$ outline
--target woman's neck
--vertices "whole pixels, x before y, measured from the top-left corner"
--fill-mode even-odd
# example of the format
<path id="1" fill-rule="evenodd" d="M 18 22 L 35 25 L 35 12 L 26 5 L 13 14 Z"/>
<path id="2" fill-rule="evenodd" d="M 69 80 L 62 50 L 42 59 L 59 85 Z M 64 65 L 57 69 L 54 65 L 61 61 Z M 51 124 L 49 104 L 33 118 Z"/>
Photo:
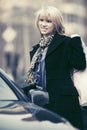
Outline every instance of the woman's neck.
<path id="1" fill-rule="evenodd" d="M 50 34 L 40 36 L 43 37 L 45 39 L 50 37 L 54 35 L 54 33 L 50 33 Z"/>

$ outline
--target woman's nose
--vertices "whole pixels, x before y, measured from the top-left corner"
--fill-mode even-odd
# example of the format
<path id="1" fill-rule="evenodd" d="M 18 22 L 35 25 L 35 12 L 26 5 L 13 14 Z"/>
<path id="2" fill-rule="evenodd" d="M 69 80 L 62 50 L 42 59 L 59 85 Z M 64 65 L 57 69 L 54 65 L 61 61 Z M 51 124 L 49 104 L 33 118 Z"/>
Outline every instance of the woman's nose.
<path id="1" fill-rule="evenodd" d="M 42 25 L 45 26 L 47 25 L 45 21 L 43 21 Z"/>

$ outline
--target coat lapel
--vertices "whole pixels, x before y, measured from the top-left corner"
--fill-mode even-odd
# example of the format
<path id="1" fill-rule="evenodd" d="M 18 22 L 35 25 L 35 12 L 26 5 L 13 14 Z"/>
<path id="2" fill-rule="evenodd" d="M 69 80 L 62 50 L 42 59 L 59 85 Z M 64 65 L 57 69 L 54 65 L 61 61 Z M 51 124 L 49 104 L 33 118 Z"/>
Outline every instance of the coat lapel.
<path id="1" fill-rule="evenodd" d="M 55 34 L 55 35 L 52 42 L 51 43 L 48 48 L 48 50 L 46 56 L 47 56 L 59 46 L 62 42 L 64 38 L 65 37 L 58 34 Z"/>
<path id="2" fill-rule="evenodd" d="M 47 56 L 53 51 L 61 44 L 64 39 L 64 38 L 63 34 L 62 36 L 58 34 L 55 34 L 55 35 L 51 43 L 48 48 L 48 50 L 46 56 Z M 30 54 L 31 59 L 33 55 L 38 48 L 39 46 L 39 44 L 36 45 L 35 46 L 34 44 L 33 49 L 30 53 Z"/>
<path id="3" fill-rule="evenodd" d="M 32 50 L 28 53 L 30 53 L 30 58 L 31 60 L 33 56 L 36 51 L 39 47 L 39 44 L 33 46 L 33 50 Z"/>

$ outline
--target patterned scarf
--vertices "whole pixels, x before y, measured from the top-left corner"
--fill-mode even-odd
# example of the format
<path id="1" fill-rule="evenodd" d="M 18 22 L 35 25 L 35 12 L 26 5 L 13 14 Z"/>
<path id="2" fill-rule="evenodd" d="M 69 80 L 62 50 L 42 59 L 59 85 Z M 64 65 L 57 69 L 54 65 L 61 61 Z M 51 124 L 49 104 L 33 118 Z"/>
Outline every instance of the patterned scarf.
<path id="1" fill-rule="evenodd" d="M 29 70 L 27 73 L 27 77 L 25 81 L 30 85 L 35 85 L 36 81 L 35 80 L 35 69 L 38 65 L 41 60 L 42 56 L 42 52 L 43 53 L 45 48 L 48 47 L 52 40 L 54 35 L 49 35 L 49 36 L 45 38 L 43 37 L 42 36 L 39 42 L 39 47 L 33 57 L 30 65 Z"/>

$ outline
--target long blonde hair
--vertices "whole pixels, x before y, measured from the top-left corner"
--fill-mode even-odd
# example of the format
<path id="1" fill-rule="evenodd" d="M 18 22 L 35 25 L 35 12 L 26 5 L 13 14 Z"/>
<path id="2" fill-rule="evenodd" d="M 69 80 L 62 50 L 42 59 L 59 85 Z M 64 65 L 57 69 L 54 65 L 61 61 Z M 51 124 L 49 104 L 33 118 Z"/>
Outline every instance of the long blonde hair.
<path id="1" fill-rule="evenodd" d="M 50 18 L 50 21 L 51 19 L 54 25 L 54 31 L 58 33 L 59 34 L 64 34 L 65 33 L 65 29 L 63 25 L 63 18 L 61 13 L 60 10 L 55 7 L 51 6 L 46 6 L 48 7 L 44 7 L 40 9 L 40 10 L 36 12 L 36 21 L 35 21 L 38 28 L 39 29 L 38 23 L 41 16 L 42 17 L 43 17 L 47 19 Z"/>

